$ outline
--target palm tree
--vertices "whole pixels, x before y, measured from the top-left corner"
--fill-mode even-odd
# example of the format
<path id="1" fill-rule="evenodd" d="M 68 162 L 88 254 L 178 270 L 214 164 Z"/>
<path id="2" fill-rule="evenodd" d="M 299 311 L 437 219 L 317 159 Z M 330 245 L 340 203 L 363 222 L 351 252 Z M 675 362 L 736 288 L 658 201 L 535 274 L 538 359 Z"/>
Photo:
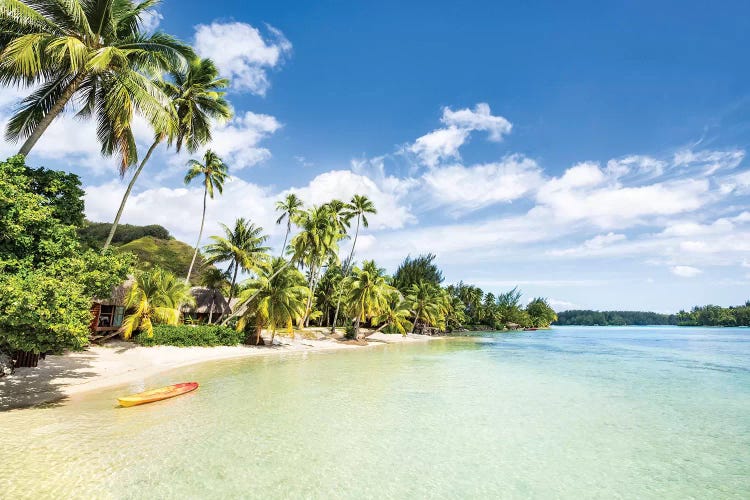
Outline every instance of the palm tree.
<path id="1" fill-rule="evenodd" d="M 411 286 L 406 294 L 405 299 L 414 319 L 411 334 L 419 323 L 423 325 L 439 325 L 444 314 L 443 313 L 443 298 L 441 293 L 442 289 L 438 286 L 430 282 L 422 281 Z"/>
<path id="2" fill-rule="evenodd" d="M 395 288 L 388 296 L 388 307 L 380 314 L 373 318 L 373 323 L 382 323 L 378 330 L 379 331 L 386 327 L 390 327 L 405 336 L 412 328 L 412 323 L 408 320 L 412 313 L 407 302 Z"/>
<path id="3" fill-rule="evenodd" d="M 307 326 L 313 297 L 320 270 L 323 264 L 330 259 L 337 261 L 338 243 L 341 235 L 331 218 L 330 210 L 326 206 L 314 207 L 310 209 L 299 213 L 295 219 L 295 224 L 300 228 L 300 232 L 292 239 L 291 244 L 294 255 L 298 257 L 299 261 L 308 268 L 309 277 L 308 286 L 310 290 L 305 313 L 303 320 L 304 326 Z"/>
<path id="4" fill-rule="evenodd" d="M 133 114 L 136 109 L 159 130 L 172 118 L 164 105 L 164 95 L 149 77 L 176 69 L 195 57 L 193 50 L 173 37 L 160 32 L 149 34 L 142 30 L 144 16 L 150 13 L 159 0 L 148 0 L 138 3 L 128 0 L 38 0 L 31 2 L 4 0 L 0 5 L 0 84 L 38 87 L 21 102 L 20 108 L 8 123 L 5 137 L 9 140 L 25 139 L 18 153 L 27 156 L 42 135 L 73 98 L 84 105 L 77 116 L 88 118 L 95 114 L 103 154 L 107 156 L 117 152 L 121 158 L 120 172 L 138 160 L 131 126 Z"/>
<path id="5" fill-rule="evenodd" d="M 349 219 L 356 216 L 357 220 L 355 234 L 350 254 L 346 262 L 347 266 L 344 272 L 347 277 L 349 269 L 352 263 L 360 226 L 361 223 L 365 228 L 369 227 L 369 222 L 365 214 L 376 214 L 377 211 L 373 203 L 366 196 L 354 194 L 347 208 Z M 340 306 L 340 300 L 339 298 L 334 316 L 334 320 L 330 331 L 334 334 Z M 348 226 L 348 218 L 347 220 L 347 228 Z"/>
<path id="6" fill-rule="evenodd" d="M 272 345 L 277 331 L 281 326 L 293 334 L 293 324 L 301 319 L 305 312 L 305 301 L 310 292 L 305 285 L 305 278 L 298 270 L 288 266 L 286 261 L 280 257 L 276 257 L 269 263 L 260 267 L 257 278 L 249 281 L 246 287 L 240 295 L 240 300 L 249 303 L 249 307 L 237 324 L 237 331 L 243 331 L 246 325 L 254 320 L 256 328 L 256 345 L 260 344 L 261 330 L 266 327 L 271 330 L 271 343 Z"/>
<path id="7" fill-rule="evenodd" d="M 180 316 L 180 307 L 185 304 L 193 303 L 194 299 L 189 292 L 189 288 L 171 273 L 158 267 L 148 271 L 142 272 L 136 276 L 135 281 L 126 294 L 125 303 L 126 310 L 135 310 L 126 317 L 120 330 L 123 338 L 129 339 L 135 330 L 142 330 L 149 338 L 153 337 L 153 326 L 154 322 L 172 325 L 178 324 Z"/>
<path id="8" fill-rule="evenodd" d="M 215 64 L 209 59 L 194 59 L 189 64 L 186 71 L 174 70 L 170 72 L 171 82 L 159 79 L 155 83 L 169 99 L 170 113 L 175 119 L 168 122 L 168 130 L 156 130 L 155 139 L 130 180 L 103 248 L 108 248 L 114 235 L 128 198 L 135 183 L 156 147 L 167 138 L 170 143 L 176 142 L 176 152 L 180 152 L 184 143 L 189 152 L 193 153 L 201 146 L 210 142 L 212 121 L 221 121 L 231 118 L 232 112 L 222 90 L 229 86 L 229 81 L 219 77 Z"/>
<path id="9" fill-rule="evenodd" d="M 338 199 L 334 199 L 324 205 L 329 210 L 332 221 L 336 228 L 341 234 L 343 238 L 347 237 L 347 232 L 350 226 L 350 221 L 353 216 L 349 209 L 349 205 Z"/>
<path id="10" fill-rule="evenodd" d="M 380 315 L 389 308 L 388 300 L 395 289 L 388 284 L 385 277 L 385 270 L 377 267 L 373 261 L 364 261 L 362 269 L 354 268 L 351 276 L 346 279 L 347 299 L 347 308 L 351 311 L 354 321 L 354 332 L 355 338 L 359 338 L 359 330 L 361 322 Z"/>
<path id="11" fill-rule="evenodd" d="M 212 264 L 220 262 L 230 262 L 227 272 L 232 274 L 229 297 L 229 302 L 234 297 L 235 287 L 238 272 L 241 268 L 246 271 L 257 271 L 269 260 L 266 252 L 270 249 L 264 245 L 269 236 L 262 234 L 263 228 L 255 225 L 244 218 L 240 218 L 236 220 L 233 230 L 222 223 L 225 237 L 212 236 L 213 243 L 205 247 L 205 252 L 208 256 L 207 263 Z"/>
<path id="12" fill-rule="evenodd" d="M 282 212 L 276 221 L 276 224 L 281 224 L 286 218 L 287 226 L 284 242 L 281 253 L 282 257 L 286 249 L 288 237 L 291 231 L 291 227 L 294 219 L 300 211 L 303 205 L 302 201 L 295 193 L 290 193 L 282 200 L 276 202 L 276 211 Z"/>
<path id="13" fill-rule="evenodd" d="M 214 198 L 214 189 L 221 194 L 223 191 L 223 185 L 228 176 L 227 172 L 228 168 L 221 158 L 211 150 L 207 150 L 204 155 L 203 164 L 194 159 L 189 160 L 187 164 L 190 167 L 184 179 L 186 186 L 195 178 L 202 175 L 204 188 L 202 218 L 197 242 L 195 248 L 194 254 L 185 279 L 185 284 L 189 283 L 193 267 L 197 257 L 204 227 L 206 210 L 207 197 Z"/>

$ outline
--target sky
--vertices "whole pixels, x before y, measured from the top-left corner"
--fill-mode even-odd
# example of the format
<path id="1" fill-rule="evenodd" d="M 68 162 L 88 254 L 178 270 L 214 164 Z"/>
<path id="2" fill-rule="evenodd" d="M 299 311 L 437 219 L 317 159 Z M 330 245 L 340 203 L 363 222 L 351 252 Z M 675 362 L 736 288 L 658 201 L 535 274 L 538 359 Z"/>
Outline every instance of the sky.
<path id="1" fill-rule="evenodd" d="M 232 177 L 222 196 L 209 202 L 206 235 L 219 234 L 219 225 L 245 216 L 263 227 L 278 250 L 285 228 L 275 224 L 274 202 L 293 191 L 311 205 L 365 193 L 379 209 L 357 242 L 357 259 L 372 258 L 392 272 L 405 256 L 433 252 L 448 284 L 462 280 L 496 293 L 519 285 L 526 300 L 543 295 L 555 308 L 634 309 L 673 312 L 699 304 L 739 304 L 750 298 L 750 170 L 746 152 L 750 144 L 750 66 L 746 63 L 750 36 L 750 4 L 724 1 L 721 8 L 701 2 L 461 2 L 247 2 L 225 1 L 210 5 L 192 0 L 165 0 L 148 20 L 149 29 L 164 30 L 193 44 L 200 55 L 212 58 L 232 84 L 228 97 L 236 113 L 231 122 L 216 125 L 211 145 L 228 163 Z M 129 177 L 118 178 L 115 158 L 101 158 L 92 122 L 76 121 L 69 112 L 53 124 L 29 156 L 29 164 L 79 173 L 86 189 L 86 215 L 92 221 L 112 221 Z M 202 192 L 198 184 L 185 187 L 182 181 L 190 155 L 160 148 L 146 168 L 127 205 L 122 223 L 164 225 L 179 239 L 194 244 L 200 224 Z M 4 124 L 27 89 L 3 89 L 0 94 L 0 122 Z M 141 152 L 149 147 L 152 133 L 143 121 L 136 122 L 136 133 Z M 0 154 L 11 155 L 19 146 L 0 142 Z"/>

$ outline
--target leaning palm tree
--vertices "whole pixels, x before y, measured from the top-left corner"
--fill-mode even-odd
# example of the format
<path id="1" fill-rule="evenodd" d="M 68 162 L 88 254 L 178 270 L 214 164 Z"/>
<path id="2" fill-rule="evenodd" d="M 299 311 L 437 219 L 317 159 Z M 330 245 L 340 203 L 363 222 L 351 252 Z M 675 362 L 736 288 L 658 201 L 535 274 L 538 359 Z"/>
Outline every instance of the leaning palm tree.
<path id="1" fill-rule="evenodd" d="M 223 89 L 228 87 L 230 81 L 219 77 L 218 71 L 214 63 L 209 59 L 193 59 L 185 70 L 174 70 L 169 73 L 170 81 L 158 79 L 155 83 L 169 99 L 170 113 L 174 119 L 169 121 L 167 130 L 155 130 L 155 139 L 130 180 L 122 199 L 108 237 L 103 248 L 108 248 L 114 235 L 126 203 L 135 183 L 157 146 L 165 140 L 176 143 L 176 152 L 180 152 L 184 143 L 188 152 L 193 153 L 200 147 L 211 141 L 211 127 L 214 122 L 228 120 L 232 115 L 231 108 L 225 99 Z"/>
<path id="2" fill-rule="evenodd" d="M 300 228 L 300 232 L 293 238 L 290 245 L 293 253 L 308 270 L 308 286 L 310 290 L 303 322 L 304 326 L 307 326 L 311 310 L 312 300 L 322 265 L 332 259 L 335 263 L 338 259 L 338 244 L 341 234 L 331 218 L 330 210 L 325 206 L 313 207 L 306 211 L 300 212 L 295 219 L 295 224 Z"/>
<path id="3" fill-rule="evenodd" d="M 190 167 L 184 179 L 186 185 L 199 176 L 203 176 L 203 182 L 204 188 L 202 218 L 198 237 L 193 256 L 185 280 L 185 284 L 189 283 L 190 278 L 198 253 L 199 249 L 205 222 L 206 208 L 207 197 L 214 198 L 214 191 L 218 191 L 220 195 L 223 191 L 223 187 L 225 180 L 229 177 L 227 172 L 228 168 L 221 158 L 211 150 L 207 150 L 204 155 L 202 163 L 194 159 L 189 160 L 187 165 Z"/>
<path id="4" fill-rule="evenodd" d="M 195 301 L 190 294 L 189 288 L 171 273 L 157 267 L 150 271 L 144 271 L 137 275 L 134 283 L 128 291 L 125 298 L 125 308 L 134 311 L 126 317 L 120 330 L 123 338 L 129 339 L 136 330 L 144 332 L 149 338 L 153 337 L 153 323 L 160 323 L 174 325 L 178 324 L 180 316 L 180 307 L 185 304 L 191 304 Z"/>
<path id="5" fill-rule="evenodd" d="M 360 227 L 360 224 L 367 228 L 370 224 L 365 214 L 376 214 L 377 210 L 371 200 L 365 196 L 355 194 L 351 200 L 347 207 L 348 213 L 348 218 L 356 217 L 357 220 L 354 239 L 352 243 L 352 247 L 348 258 L 346 261 L 347 265 L 344 271 L 345 278 L 349 273 L 349 268 L 353 261 L 354 253 Z M 334 334 L 340 306 L 340 297 L 334 315 L 334 319 L 330 331 Z"/>
<path id="6" fill-rule="evenodd" d="M 404 336 L 412 329 L 412 323 L 408 320 L 412 313 L 407 302 L 395 287 L 393 292 L 389 294 L 387 299 L 388 307 L 380 314 L 373 318 L 373 322 L 382 324 L 377 331 L 379 331 L 385 328 L 389 328 L 396 331 Z"/>
<path id="7" fill-rule="evenodd" d="M 387 283 L 384 269 L 377 267 L 373 261 L 365 261 L 362 269 L 354 268 L 351 276 L 347 278 L 345 287 L 348 291 L 347 298 L 347 308 L 351 311 L 354 322 L 354 338 L 359 338 L 360 323 L 367 320 L 380 315 L 389 308 L 388 299 L 395 289 Z"/>
<path id="8" fill-rule="evenodd" d="M 269 236 L 262 234 L 263 228 L 255 225 L 242 217 L 236 220 L 233 230 L 223 224 L 224 237 L 212 236 L 213 243 L 205 247 L 205 252 L 208 257 L 206 263 L 213 264 L 223 262 L 230 262 L 227 271 L 232 274 L 229 297 L 229 302 L 234 297 L 236 280 L 240 269 L 247 271 L 258 271 L 268 260 L 268 247 L 264 245 Z"/>
<path id="9" fill-rule="evenodd" d="M 297 269 L 287 266 L 287 262 L 282 257 L 276 257 L 271 262 L 260 267 L 257 278 L 250 280 L 239 297 L 241 301 L 249 302 L 249 306 L 244 314 L 237 323 L 237 330 L 241 331 L 254 320 L 256 336 L 255 345 L 260 344 L 261 331 L 264 327 L 271 330 L 271 345 L 279 328 L 286 328 L 288 332 L 293 334 L 293 324 L 299 321 L 305 313 L 305 300 L 309 293 L 308 289 L 305 285 L 305 278 Z"/>
<path id="10" fill-rule="evenodd" d="M 136 110 L 158 129 L 166 127 L 171 117 L 165 105 L 164 95 L 152 81 L 151 77 L 179 68 L 196 55 L 191 48 L 169 35 L 160 32 L 146 33 L 143 29 L 144 16 L 150 13 L 159 0 L 148 0 L 138 3 L 128 0 L 37 0 L 30 2 L 3 0 L 0 4 L 0 84 L 37 87 L 23 102 L 7 125 L 6 138 L 13 141 L 25 139 L 18 154 L 27 155 L 50 125 L 73 99 L 82 104 L 78 116 L 87 118 L 96 115 L 97 131 L 103 154 L 107 156 L 116 152 L 121 158 L 121 173 L 138 160 L 131 126 L 133 115 Z"/>
<path id="11" fill-rule="evenodd" d="M 291 231 L 294 218 L 297 216 L 303 206 L 302 200 L 295 193 L 290 193 L 282 200 L 276 202 L 276 211 L 281 213 L 276 222 L 276 224 L 282 224 L 286 219 L 286 232 L 281 252 L 282 257 L 286 251 L 288 238 Z"/>
<path id="12" fill-rule="evenodd" d="M 439 325 L 444 317 L 444 298 L 440 287 L 432 283 L 424 281 L 412 285 L 405 296 L 405 300 L 414 317 L 411 333 L 413 333 L 418 324 L 425 325 Z"/>

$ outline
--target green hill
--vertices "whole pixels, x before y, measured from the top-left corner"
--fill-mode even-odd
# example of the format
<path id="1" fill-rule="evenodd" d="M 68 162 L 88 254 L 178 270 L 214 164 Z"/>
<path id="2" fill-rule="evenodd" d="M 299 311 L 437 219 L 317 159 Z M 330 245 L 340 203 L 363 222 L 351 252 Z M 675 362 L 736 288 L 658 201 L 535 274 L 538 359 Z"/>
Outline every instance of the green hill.
<path id="1" fill-rule="evenodd" d="M 173 239 L 168 240 L 156 238 L 152 236 L 146 236 L 116 247 L 116 251 L 131 252 L 138 257 L 137 267 L 144 270 L 157 266 L 170 271 L 179 277 L 184 277 L 187 273 L 193 254 L 194 248 L 183 242 Z M 192 284 L 198 284 L 204 270 L 214 266 L 207 266 L 199 253 L 191 280 Z"/>

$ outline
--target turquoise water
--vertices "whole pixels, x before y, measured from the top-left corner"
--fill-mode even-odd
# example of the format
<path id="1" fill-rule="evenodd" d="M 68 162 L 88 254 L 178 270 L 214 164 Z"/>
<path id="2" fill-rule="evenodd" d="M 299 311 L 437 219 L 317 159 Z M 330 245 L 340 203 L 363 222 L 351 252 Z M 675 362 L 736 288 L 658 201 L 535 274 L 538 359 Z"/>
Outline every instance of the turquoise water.
<path id="1" fill-rule="evenodd" d="M 194 378 L 203 384 L 199 390 L 184 397 L 130 409 L 115 408 L 115 396 L 142 389 L 141 383 L 89 394 L 64 405 L 0 413 L 0 496 L 7 498 L 423 498 L 750 498 L 750 329 L 602 328 L 564 327 L 548 331 L 501 334 L 475 339 L 444 339 L 418 345 L 393 345 L 352 351 L 215 362 L 171 372 L 141 382 L 150 387 Z"/>

